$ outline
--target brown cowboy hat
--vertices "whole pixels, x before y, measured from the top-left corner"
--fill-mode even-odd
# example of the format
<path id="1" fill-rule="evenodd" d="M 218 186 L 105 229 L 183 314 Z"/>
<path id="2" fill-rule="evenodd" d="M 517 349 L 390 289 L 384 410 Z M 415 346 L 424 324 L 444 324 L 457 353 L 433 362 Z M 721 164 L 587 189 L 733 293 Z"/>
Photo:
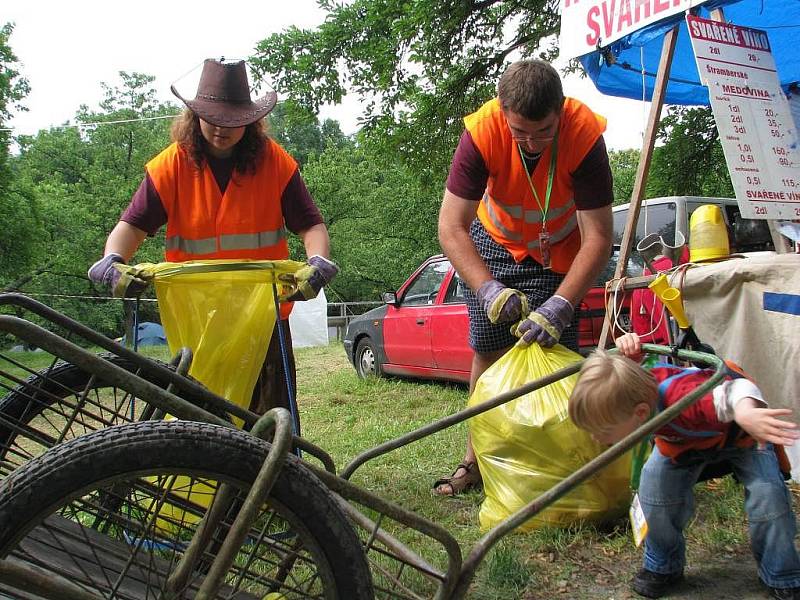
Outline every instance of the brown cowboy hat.
<path id="1" fill-rule="evenodd" d="M 273 90 L 257 100 L 251 100 L 247 74 L 244 61 L 227 62 L 223 60 L 205 59 L 195 98 L 189 101 L 179 94 L 173 84 L 170 90 L 197 116 L 207 122 L 220 127 L 239 127 L 248 125 L 257 121 L 272 111 L 277 101 L 277 94 Z"/>

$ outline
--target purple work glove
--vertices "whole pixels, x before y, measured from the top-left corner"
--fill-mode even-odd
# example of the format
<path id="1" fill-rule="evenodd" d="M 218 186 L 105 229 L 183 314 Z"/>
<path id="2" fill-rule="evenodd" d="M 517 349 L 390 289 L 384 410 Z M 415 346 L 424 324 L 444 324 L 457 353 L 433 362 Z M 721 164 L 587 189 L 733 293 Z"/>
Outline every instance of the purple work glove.
<path id="1" fill-rule="evenodd" d="M 526 319 L 515 328 L 514 334 L 521 339 L 522 345 L 529 345 L 535 341 L 543 347 L 548 348 L 554 346 L 558 341 L 563 331 L 571 321 L 574 313 L 574 309 L 571 303 L 561 296 L 553 295 L 538 308 L 530 313 Z"/>
<path id="2" fill-rule="evenodd" d="M 298 301 L 309 300 L 317 296 L 321 288 L 329 283 L 337 274 L 339 270 L 335 263 L 319 255 L 314 255 L 308 258 L 307 265 L 300 269 L 294 274 L 297 286 L 297 290 L 287 298 L 287 301 Z"/>
<path id="3" fill-rule="evenodd" d="M 528 312 L 527 298 L 522 292 L 507 287 L 497 280 L 491 279 L 480 286 L 476 293 L 477 299 L 492 324 L 517 321 Z"/>
<path id="4" fill-rule="evenodd" d="M 118 263 L 123 265 L 127 264 L 118 253 L 110 253 L 93 264 L 88 271 L 88 276 L 91 281 L 97 284 L 106 286 L 115 297 L 135 297 L 140 295 L 147 286 L 147 282 L 127 274 L 123 275 L 121 271 L 113 266 Z"/>

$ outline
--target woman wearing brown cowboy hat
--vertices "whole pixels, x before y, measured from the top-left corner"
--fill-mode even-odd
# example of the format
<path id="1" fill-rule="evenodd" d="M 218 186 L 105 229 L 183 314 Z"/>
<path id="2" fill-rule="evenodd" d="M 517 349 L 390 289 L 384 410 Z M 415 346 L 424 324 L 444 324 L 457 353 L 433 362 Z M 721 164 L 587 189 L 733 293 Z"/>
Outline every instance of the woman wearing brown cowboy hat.
<path id="1" fill-rule="evenodd" d="M 274 108 L 277 98 L 275 91 L 251 101 L 245 63 L 206 59 L 194 100 L 186 100 L 172 86 L 172 92 L 189 107 L 172 124 L 172 144 L 146 164 L 145 178 L 106 241 L 104 257 L 89 268 L 89 279 L 108 286 L 119 296 L 141 293 L 140 282 L 122 280 L 114 264 L 129 261 L 147 235 L 151 235 L 167 224 L 165 258 L 171 262 L 208 259 L 254 259 L 277 260 L 289 258 L 286 229 L 301 236 L 310 266 L 298 272 L 300 288 L 289 300 L 312 299 L 339 271 L 329 259 L 329 239 L 326 226 L 300 175 L 296 161 L 266 134 L 263 118 Z M 279 330 L 276 326 L 249 408 L 261 414 L 275 405 L 290 408 L 280 352 Z M 282 304 L 280 324 L 283 332 L 291 380 L 291 389 L 295 389 L 295 367 L 288 322 L 291 303 Z"/>

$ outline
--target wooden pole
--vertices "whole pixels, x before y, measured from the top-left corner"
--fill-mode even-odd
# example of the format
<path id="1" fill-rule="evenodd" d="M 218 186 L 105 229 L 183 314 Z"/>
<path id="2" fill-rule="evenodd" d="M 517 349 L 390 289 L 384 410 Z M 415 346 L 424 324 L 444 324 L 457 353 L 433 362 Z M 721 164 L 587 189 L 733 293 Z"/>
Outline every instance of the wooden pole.
<path id="1" fill-rule="evenodd" d="M 623 276 L 631 251 L 632 242 L 635 232 L 653 153 L 656 136 L 657 126 L 659 122 L 678 34 L 677 25 L 665 35 L 653 94 L 651 100 L 651 107 L 643 143 L 642 154 L 638 166 L 626 224 L 614 276 L 616 280 Z M 609 336 L 611 320 L 607 317 L 604 321 L 598 347 L 606 348 Z M 613 309 L 613 297 L 606 309 L 606 314 L 611 316 Z"/>

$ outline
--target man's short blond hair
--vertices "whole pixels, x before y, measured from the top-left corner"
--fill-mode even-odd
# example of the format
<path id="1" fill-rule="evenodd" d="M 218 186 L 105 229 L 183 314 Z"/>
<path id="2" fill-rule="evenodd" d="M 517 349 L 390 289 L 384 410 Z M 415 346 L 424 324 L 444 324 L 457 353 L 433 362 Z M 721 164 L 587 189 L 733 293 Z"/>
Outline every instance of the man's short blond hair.
<path id="1" fill-rule="evenodd" d="M 578 380 L 570 397 L 568 407 L 570 419 L 580 428 L 593 433 L 605 431 L 631 416 L 638 404 L 645 403 L 654 408 L 656 404 L 658 393 L 656 381 L 652 375 L 635 362 L 619 354 L 611 354 L 597 349 L 584 363 L 580 371 Z"/>

